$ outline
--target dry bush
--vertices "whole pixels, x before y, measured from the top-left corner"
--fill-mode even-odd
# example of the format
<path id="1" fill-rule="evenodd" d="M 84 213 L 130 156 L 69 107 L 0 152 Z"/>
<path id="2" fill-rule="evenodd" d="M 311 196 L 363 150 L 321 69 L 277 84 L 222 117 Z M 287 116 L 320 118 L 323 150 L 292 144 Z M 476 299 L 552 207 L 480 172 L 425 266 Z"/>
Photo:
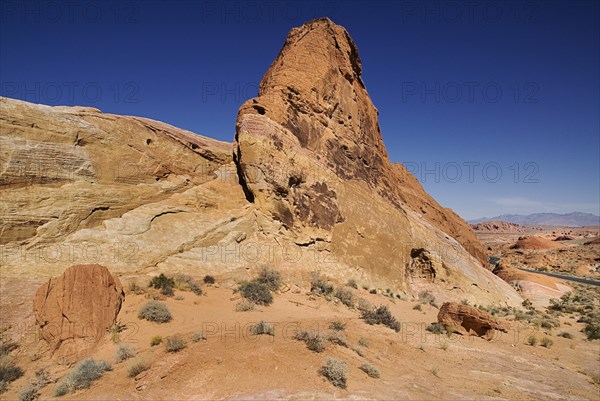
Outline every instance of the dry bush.
<path id="1" fill-rule="evenodd" d="M 166 305 L 162 302 L 154 300 L 149 300 L 140 310 L 138 313 L 138 318 L 143 319 L 154 322 L 161 323 L 166 323 L 172 320 L 172 316 L 169 310 Z"/>
<path id="2" fill-rule="evenodd" d="M 347 363 L 343 361 L 333 358 L 328 358 L 325 364 L 321 367 L 320 373 L 328 379 L 334 386 L 342 388 L 347 388 L 347 380 L 346 376 L 348 371 Z"/>

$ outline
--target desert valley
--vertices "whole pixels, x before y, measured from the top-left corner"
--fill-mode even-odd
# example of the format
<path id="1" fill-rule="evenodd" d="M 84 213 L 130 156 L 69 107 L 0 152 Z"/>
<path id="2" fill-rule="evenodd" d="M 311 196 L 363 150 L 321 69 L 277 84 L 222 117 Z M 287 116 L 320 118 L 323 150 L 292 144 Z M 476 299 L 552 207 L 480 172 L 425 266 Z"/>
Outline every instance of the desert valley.
<path id="1" fill-rule="evenodd" d="M 502 221 L 470 224 L 450 209 L 440 205 L 403 164 L 391 162 L 382 138 L 378 112 L 366 90 L 358 48 L 347 30 L 328 18 L 317 18 L 290 31 L 280 52 L 260 82 L 258 96 L 245 101 L 239 110 L 231 142 L 223 142 L 147 118 L 110 114 L 89 106 L 51 106 L 0 97 L 0 284 L 1 330 L 0 391 L 2 400 L 332 400 L 600 400 L 600 226 L 577 227 L 522 225 Z"/>

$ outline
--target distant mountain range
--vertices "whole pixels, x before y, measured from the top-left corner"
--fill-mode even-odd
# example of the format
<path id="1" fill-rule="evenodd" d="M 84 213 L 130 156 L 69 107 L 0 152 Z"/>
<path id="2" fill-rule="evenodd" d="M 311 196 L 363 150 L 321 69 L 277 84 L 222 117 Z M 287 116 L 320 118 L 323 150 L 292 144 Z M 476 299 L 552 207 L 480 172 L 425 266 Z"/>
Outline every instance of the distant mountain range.
<path id="1" fill-rule="evenodd" d="M 485 217 L 478 219 L 470 220 L 469 224 L 475 224 L 492 221 L 502 221 L 522 225 L 539 226 L 543 225 L 550 226 L 596 226 L 600 225 L 600 216 L 589 213 L 573 212 L 568 214 L 546 213 L 538 213 L 526 215 L 507 214 L 494 217 Z"/>

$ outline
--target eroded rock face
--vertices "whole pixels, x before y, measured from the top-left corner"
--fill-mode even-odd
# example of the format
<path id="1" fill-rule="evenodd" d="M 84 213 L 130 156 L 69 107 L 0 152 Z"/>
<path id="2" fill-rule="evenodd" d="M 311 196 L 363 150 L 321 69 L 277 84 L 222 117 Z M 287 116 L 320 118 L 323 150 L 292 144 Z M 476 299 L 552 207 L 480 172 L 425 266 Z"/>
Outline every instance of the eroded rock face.
<path id="1" fill-rule="evenodd" d="M 60 277 L 51 279 L 37 290 L 34 300 L 34 310 L 36 322 L 41 328 L 41 336 L 50 346 L 53 351 L 58 351 L 61 356 L 74 357 L 81 356 L 94 347 L 106 334 L 106 329 L 111 327 L 115 322 L 124 298 L 124 291 L 119 279 L 113 276 L 106 267 L 99 265 L 77 265 L 69 267 Z"/>
<path id="2" fill-rule="evenodd" d="M 508 331 L 507 327 L 493 319 L 490 315 L 476 308 L 466 305 L 449 302 L 445 302 L 439 310 L 437 318 L 439 323 L 445 325 L 448 329 L 455 333 L 466 335 L 475 335 L 492 339 L 496 330 L 504 332 Z"/>
<path id="3" fill-rule="evenodd" d="M 79 229 L 98 226 L 103 220 L 121 216 L 130 210 L 150 201 L 160 200 L 212 179 L 220 166 L 231 161 L 230 144 L 214 140 L 149 119 L 105 114 L 96 109 L 81 107 L 51 107 L 0 97 L 0 118 L 2 134 L 0 138 L 0 210 L 1 228 L 0 245 L 12 243 L 16 245 L 54 242 Z"/>
<path id="4" fill-rule="evenodd" d="M 467 224 L 451 210 L 443 208 L 425 192 L 419 182 L 402 165 L 391 163 L 382 140 L 377 111 L 370 99 L 361 76 L 362 65 L 356 45 L 345 29 L 326 18 L 312 21 L 291 30 L 281 51 L 260 83 L 259 96 L 244 103 L 238 114 L 235 152 L 241 177 L 249 198 L 280 221 L 288 229 L 296 232 L 307 241 L 331 237 L 334 225 L 345 221 L 349 214 L 340 209 L 340 189 L 335 185 L 351 181 L 361 183 L 366 190 L 397 210 L 410 209 L 419 214 L 427 221 L 451 236 L 480 261 L 485 263 L 485 251 Z"/>
<path id="5" fill-rule="evenodd" d="M 391 288 L 409 295 L 431 290 L 438 301 L 468 299 L 479 304 L 520 305 L 518 293 L 481 266 L 480 245 L 464 222 L 454 213 L 439 206 L 402 165 L 390 163 L 379 130 L 376 111 L 360 77 L 360 62 L 356 47 L 344 29 L 327 20 L 316 20 L 292 31 L 283 50 L 261 83 L 260 96 L 243 104 L 238 117 L 235 144 L 223 143 L 152 120 L 106 114 L 92 108 L 43 106 L 0 97 L 0 120 L 2 127 L 0 154 L 0 210 L 3 275 L 47 278 L 70 264 L 102 264 L 119 274 L 185 272 L 208 274 L 247 272 L 265 264 L 293 274 L 318 270 L 330 277 L 345 281 L 349 276 L 382 288 Z M 423 249 L 422 255 L 411 256 L 413 249 Z"/>

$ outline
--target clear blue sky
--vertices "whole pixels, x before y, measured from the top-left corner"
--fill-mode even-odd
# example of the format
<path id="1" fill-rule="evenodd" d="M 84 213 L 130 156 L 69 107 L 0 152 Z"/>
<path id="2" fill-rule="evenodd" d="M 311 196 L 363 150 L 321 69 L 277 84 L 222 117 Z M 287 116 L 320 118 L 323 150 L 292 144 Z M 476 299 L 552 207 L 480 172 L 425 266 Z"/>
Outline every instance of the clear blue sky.
<path id="1" fill-rule="evenodd" d="M 600 9 L 598 1 L 480 2 L 309 1 L 305 2 L 135 1 L 27 2 L 6 0 L 0 3 L 0 67 L 1 95 L 44 104 L 96 106 L 105 112 L 149 117 L 208 136 L 231 142 L 238 108 L 245 99 L 256 95 L 258 83 L 281 47 L 290 28 L 324 15 L 347 28 L 360 49 L 365 84 L 379 112 L 383 137 L 392 160 L 406 163 L 428 190 L 442 205 L 450 207 L 466 218 L 515 213 L 584 211 L 600 214 L 600 144 L 599 99 Z"/>

